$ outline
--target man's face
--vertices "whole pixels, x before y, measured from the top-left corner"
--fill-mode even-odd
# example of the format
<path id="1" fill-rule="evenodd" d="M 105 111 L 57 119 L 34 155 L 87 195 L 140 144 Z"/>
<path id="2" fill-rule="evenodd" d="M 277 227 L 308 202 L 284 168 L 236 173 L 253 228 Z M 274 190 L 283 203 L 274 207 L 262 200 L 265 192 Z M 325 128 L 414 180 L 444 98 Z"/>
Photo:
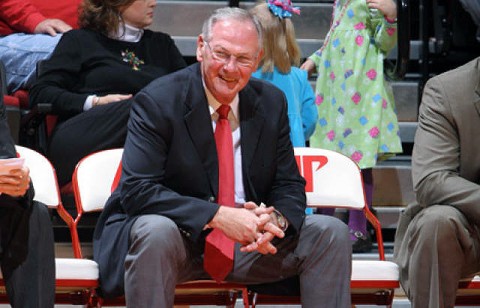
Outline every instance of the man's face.
<path id="1" fill-rule="evenodd" d="M 252 73 L 256 70 L 261 57 L 260 47 L 258 43 L 258 36 L 254 25 L 250 21 L 224 20 L 220 20 L 213 25 L 211 33 L 211 40 L 207 43 L 202 36 L 199 36 L 197 43 L 197 60 L 201 63 L 202 73 L 206 86 L 215 98 L 222 104 L 227 104 L 231 102 L 235 96 L 247 83 Z"/>

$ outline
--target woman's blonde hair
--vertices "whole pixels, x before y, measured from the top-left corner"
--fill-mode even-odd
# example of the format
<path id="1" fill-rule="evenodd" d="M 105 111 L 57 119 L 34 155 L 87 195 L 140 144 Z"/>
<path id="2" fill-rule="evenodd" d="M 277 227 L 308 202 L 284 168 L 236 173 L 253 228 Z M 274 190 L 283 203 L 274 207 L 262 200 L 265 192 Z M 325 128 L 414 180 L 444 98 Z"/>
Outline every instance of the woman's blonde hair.
<path id="1" fill-rule="evenodd" d="M 108 36 L 118 31 L 119 27 L 123 22 L 121 14 L 122 11 L 137 0 L 83 0 L 79 17 L 79 26 L 82 28 L 86 28 L 100 33 L 106 36 Z"/>
<path id="2" fill-rule="evenodd" d="M 262 72 L 272 72 L 275 66 L 280 72 L 285 73 L 290 72 L 291 66 L 299 66 L 301 53 L 296 40 L 294 27 L 290 18 L 280 18 L 272 14 L 267 4 L 265 3 L 257 4 L 257 5 L 250 10 L 250 13 L 256 17 L 261 24 L 263 35 L 263 44 L 264 54 L 260 64 L 262 68 Z"/>

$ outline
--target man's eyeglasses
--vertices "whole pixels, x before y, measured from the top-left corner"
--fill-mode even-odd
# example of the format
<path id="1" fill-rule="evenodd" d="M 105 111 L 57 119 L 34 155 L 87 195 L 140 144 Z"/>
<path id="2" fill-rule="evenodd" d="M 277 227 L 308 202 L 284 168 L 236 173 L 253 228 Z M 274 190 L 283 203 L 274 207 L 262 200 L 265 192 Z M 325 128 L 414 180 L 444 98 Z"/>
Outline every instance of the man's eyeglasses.
<path id="1" fill-rule="evenodd" d="M 205 45 L 207 46 L 211 53 L 214 60 L 223 64 L 227 64 L 232 60 L 230 59 L 235 58 L 235 61 L 237 65 L 242 67 L 249 68 L 253 67 L 254 66 L 256 61 L 256 56 L 255 58 L 251 58 L 243 55 L 237 56 L 231 54 L 225 51 L 221 50 L 216 50 L 212 49 L 208 42 L 204 41 Z"/>

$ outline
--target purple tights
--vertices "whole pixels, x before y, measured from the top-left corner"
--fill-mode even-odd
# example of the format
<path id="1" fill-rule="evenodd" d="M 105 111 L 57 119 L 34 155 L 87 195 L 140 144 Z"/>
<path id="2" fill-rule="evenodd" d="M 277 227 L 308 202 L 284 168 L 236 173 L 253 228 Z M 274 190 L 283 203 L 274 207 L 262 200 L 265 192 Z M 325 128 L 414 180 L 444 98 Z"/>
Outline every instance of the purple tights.
<path id="1" fill-rule="evenodd" d="M 348 225 L 350 230 L 356 231 L 360 231 L 365 235 L 367 231 L 367 221 L 363 211 L 359 210 L 349 210 L 349 218 Z M 373 181 L 372 168 L 361 169 L 362 174 L 367 204 L 371 210 L 372 205 L 373 191 Z M 326 208 L 318 210 L 318 213 L 331 216 L 334 214 L 335 210 L 334 208 Z M 350 236 L 353 241 L 356 237 L 352 234 Z"/>

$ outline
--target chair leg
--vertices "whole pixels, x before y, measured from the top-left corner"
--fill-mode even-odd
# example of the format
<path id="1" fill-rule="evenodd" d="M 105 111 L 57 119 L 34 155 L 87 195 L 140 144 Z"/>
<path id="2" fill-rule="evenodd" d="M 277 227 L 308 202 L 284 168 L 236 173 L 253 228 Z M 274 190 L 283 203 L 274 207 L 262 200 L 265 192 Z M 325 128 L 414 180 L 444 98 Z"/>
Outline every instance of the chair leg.
<path id="1" fill-rule="evenodd" d="M 88 308 L 101 308 L 103 303 L 102 299 L 96 294 L 95 290 L 93 290 L 90 295 L 90 297 L 88 302 L 86 306 Z"/>
<path id="2" fill-rule="evenodd" d="M 242 296 L 243 300 L 244 308 L 250 308 L 249 299 L 248 289 L 246 288 L 242 290 Z"/>
<path id="3" fill-rule="evenodd" d="M 255 292 L 253 292 L 251 307 L 254 308 L 256 307 L 257 297 L 257 293 Z"/>

